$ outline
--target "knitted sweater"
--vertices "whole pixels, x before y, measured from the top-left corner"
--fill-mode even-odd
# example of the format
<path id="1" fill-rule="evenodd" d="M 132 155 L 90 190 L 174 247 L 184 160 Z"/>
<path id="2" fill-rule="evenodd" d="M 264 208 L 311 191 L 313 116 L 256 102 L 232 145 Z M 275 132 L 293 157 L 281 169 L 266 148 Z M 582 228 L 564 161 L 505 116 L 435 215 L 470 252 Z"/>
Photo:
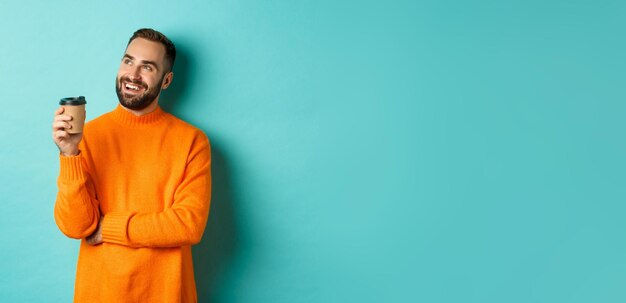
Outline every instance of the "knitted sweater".
<path id="1" fill-rule="evenodd" d="M 76 276 L 74 302 L 197 302 L 192 260 L 191 245 L 200 242 L 208 218 L 211 188 L 209 140 L 203 132 L 159 108 L 144 116 L 135 116 L 118 105 L 116 109 L 86 124 L 79 148 L 81 154 L 71 157 L 60 156 L 60 174 L 58 180 L 58 193 L 53 214 L 59 229 L 68 237 L 81 239 Z M 94 232 L 101 217 L 103 243 L 95 246 L 88 245 L 84 239 Z"/>

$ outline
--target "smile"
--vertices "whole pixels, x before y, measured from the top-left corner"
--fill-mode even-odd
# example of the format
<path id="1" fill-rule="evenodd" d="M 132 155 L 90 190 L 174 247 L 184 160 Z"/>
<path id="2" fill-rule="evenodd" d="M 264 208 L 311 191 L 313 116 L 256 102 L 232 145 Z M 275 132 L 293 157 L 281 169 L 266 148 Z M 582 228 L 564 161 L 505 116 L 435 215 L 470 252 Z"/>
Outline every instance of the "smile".
<path id="1" fill-rule="evenodd" d="M 127 83 L 126 82 L 125 87 L 128 89 L 135 90 L 139 90 L 139 86 Z"/>
<path id="2" fill-rule="evenodd" d="M 144 87 L 142 85 L 129 82 L 123 81 L 123 88 L 124 92 L 132 94 L 136 94 L 141 92 L 144 91 Z"/>

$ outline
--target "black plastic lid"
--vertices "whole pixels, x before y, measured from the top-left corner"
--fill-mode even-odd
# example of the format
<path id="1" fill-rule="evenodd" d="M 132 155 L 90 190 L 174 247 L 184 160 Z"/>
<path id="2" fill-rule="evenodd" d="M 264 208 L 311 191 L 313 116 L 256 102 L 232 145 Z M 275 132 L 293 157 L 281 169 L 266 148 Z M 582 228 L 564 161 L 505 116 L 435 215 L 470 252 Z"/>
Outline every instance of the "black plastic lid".
<path id="1" fill-rule="evenodd" d="M 87 103 L 84 96 L 81 96 L 77 97 L 72 97 L 62 98 L 59 103 L 61 105 L 83 105 Z"/>

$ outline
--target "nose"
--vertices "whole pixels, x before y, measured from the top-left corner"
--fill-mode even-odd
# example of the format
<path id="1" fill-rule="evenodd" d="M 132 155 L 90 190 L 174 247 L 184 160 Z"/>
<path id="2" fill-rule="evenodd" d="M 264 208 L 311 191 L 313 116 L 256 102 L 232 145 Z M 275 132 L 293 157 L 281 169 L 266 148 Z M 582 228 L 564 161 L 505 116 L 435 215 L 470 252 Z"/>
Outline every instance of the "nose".
<path id="1" fill-rule="evenodd" d="M 133 68 L 129 74 L 129 78 L 134 79 L 132 80 L 137 80 L 141 78 L 140 71 L 140 66 Z"/>

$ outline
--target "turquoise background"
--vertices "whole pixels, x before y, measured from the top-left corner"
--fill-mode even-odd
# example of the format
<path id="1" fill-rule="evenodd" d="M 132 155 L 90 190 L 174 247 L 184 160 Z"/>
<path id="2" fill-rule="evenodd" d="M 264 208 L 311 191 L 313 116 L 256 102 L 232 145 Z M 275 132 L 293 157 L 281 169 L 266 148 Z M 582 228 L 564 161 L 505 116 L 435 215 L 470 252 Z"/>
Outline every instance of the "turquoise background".
<path id="1" fill-rule="evenodd" d="M 113 81 L 128 38 L 139 27 L 154 27 L 169 36 L 179 48 L 173 85 L 163 97 L 163 107 L 204 130 L 212 140 L 214 189 L 210 218 L 202 243 L 193 249 L 200 302 L 626 302 L 625 140 L 626 104 L 624 94 L 626 3 L 619 1 L 192 1 L 0 1 L 0 127 L 0 302 L 71 302 L 79 241 L 65 238 L 54 223 L 53 213 L 58 167 L 57 151 L 51 139 L 51 122 L 58 98 L 85 94 L 88 100 L 88 120 L 113 109 L 117 103 Z"/>

